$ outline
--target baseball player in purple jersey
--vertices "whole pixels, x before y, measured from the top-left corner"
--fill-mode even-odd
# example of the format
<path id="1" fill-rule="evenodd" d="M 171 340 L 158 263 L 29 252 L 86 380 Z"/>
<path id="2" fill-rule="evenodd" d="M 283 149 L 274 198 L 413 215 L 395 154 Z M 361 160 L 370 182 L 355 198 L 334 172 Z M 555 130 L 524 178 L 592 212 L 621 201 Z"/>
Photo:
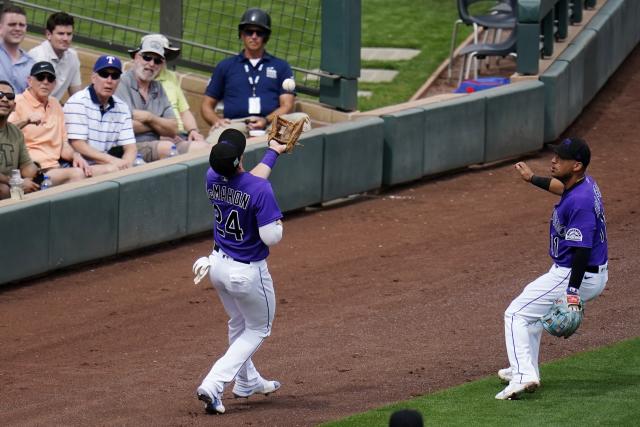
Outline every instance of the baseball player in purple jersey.
<path id="1" fill-rule="evenodd" d="M 510 366 L 498 372 L 499 379 L 508 383 L 505 389 L 496 395 L 496 399 L 504 400 L 517 398 L 522 392 L 534 392 L 540 385 L 540 376 L 538 364 L 539 347 L 543 328 L 540 318 L 548 312 L 554 301 L 565 293 L 569 302 L 589 301 L 601 294 L 608 280 L 608 257 L 605 215 L 601 193 L 595 180 L 584 173 L 590 161 L 590 149 L 584 140 L 570 137 L 554 148 L 555 154 L 551 161 L 551 178 L 536 176 L 523 161 L 514 165 L 524 180 L 553 193 L 561 195 L 560 201 L 555 205 L 550 221 L 550 241 L 549 254 L 554 262 L 549 271 L 527 285 L 521 294 L 513 300 L 505 312 L 505 339 Z"/>
<path id="2" fill-rule="evenodd" d="M 201 278 L 208 271 L 210 280 L 216 290 L 229 317 L 228 328 L 229 347 L 224 355 L 218 359 L 197 389 L 197 398 L 205 402 L 206 412 L 213 414 L 226 412 L 221 399 L 225 385 L 235 379 L 233 394 L 237 397 L 248 397 L 257 393 L 266 395 L 279 389 L 280 382 L 264 379 L 257 370 L 251 358 L 271 332 L 276 303 L 273 282 L 265 260 L 269 254 L 269 247 L 279 242 L 283 235 L 282 214 L 277 204 L 271 185 L 267 179 L 278 156 L 287 147 L 271 140 L 263 160 L 250 173 L 243 170 L 242 157 L 246 144 L 245 136 L 239 130 L 227 129 L 220 136 L 218 142 L 211 150 L 206 180 L 207 192 L 215 213 L 213 253 L 200 259 L 194 265 L 194 273 Z"/>

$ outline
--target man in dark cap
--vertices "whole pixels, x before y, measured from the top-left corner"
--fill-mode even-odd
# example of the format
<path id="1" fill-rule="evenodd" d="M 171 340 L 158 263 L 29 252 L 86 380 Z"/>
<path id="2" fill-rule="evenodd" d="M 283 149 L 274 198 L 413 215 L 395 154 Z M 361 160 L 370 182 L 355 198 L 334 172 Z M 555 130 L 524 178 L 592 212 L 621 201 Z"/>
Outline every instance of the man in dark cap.
<path id="1" fill-rule="evenodd" d="M 292 121 L 309 117 L 304 113 L 294 113 L 295 92 L 283 89 L 283 81 L 294 77 L 289 63 L 266 52 L 266 46 L 271 34 L 271 18 L 267 12 L 258 8 L 250 8 L 242 15 L 238 28 L 239 37 L 243 43 L 243 50 L 237 55 L 226 59 L 217 64 L 207 87 L 201 108 L 202 117 L 212 126 L 207 141 L 213 143 L 218 140 L 220 133 L 226 128 L 231 127 L 239 130 L 247 136 L 266 130 L 277 115 Z M 216 111 L 216 107 L 220 101 L 224 101 L 224 115 L 220 116 Z"/>
<path id="2" fill-rule="evenodd" d="M 287 147 L 272 140 L 261 162 L 250 173 L 244 170 L 242 160 L 247 138 L 239 131 L 234 129 L 226 129 L 211 150 L 206 182 L 207 193 L 215 214 L 213 251 L 210 256 L 198 259 L 192 268 L 196 276 L 196 283 L 208 273 L 211 282 L 216 290 L 229 317 L 228 326 L 229 346 L 224 355 L 218 359 L 197 389 L 197 397 L 205 403 L 205 410 L 210 414 L 225 413 L 225 408 L 221 399 L 225 385 L 234 380 L 233 394 L 237 397 L 248 398 L 255 394 L 271 394 L 280 388 L 280 382 L 263 378 L 253 363 L 252 356 L 270 334 L 275 313 L 276 300 L 273 281 L 269 272 L 266 260 L 269 254 L 269 247 L 278 243 L 282 237 L 283 228 L 281 220 L 282 216 L 270 183 L 267 179 L 279 155 Z"/>
<path id="3" fill-rule="evenodd" d="M 567 138 L 554 148 L 555 153 L 551 160 L 551 177 L 536 176 L 523 161 L 514 166 L 523 179 L 544 190 L 561 195 L 560 200 L 555 206 L 550 221 L 550 240 L 549 253 L 553 262 L 549 271 L 527 285 L 521 294 L 513 300 L 505 312 L 505 339 L 510 366 L 499 371 L 498 377 L 509 385 L 494 397 L 500 400 L 515 399 L 524 392 L 534 392 L 540 385 L 538 359 L 540 343 L 543 327 L 541 317 L 548 313 L 555 300 L 565 297 L 569 309 L 581 307 L 582 301 L 589 301 L 601 294 L 608 280 L 608 247 L 604 209 L 601 192 L 595 180 L 585 173 L 591 159 L 591 152 L 586 142 L 578 138 Z"/>
<path id="4" fill-rule="evenodd" d="M 8 119 L 22 130 L 31 159 L 39 165 L 40 169 L 37 184 L 46 173 L 54 185 L 81 180 L 92 174 L 90 166 L 83 157 L 70 146 L 68 142 L 63 109 L 57 99 L 51 94 L 56 86 L 56 74 L 52 62 L 42 61 L 34 64 L 31 68 L 27 90 L 16 97 L 16 108 Z"/>

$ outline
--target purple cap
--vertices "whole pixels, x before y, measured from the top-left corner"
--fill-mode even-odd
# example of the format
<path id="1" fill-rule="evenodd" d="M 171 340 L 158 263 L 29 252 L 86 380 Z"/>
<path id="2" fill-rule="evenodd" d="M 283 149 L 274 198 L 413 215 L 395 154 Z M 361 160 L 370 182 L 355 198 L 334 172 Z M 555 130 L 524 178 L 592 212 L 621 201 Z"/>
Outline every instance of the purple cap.
<path id="1" fill-rule="evenodd" d="M 561 143 L 554 147 L 554 151 L 561 159 L 574 160 L 582 163 L 584 168 L 585 168 L 589 165 L 591 153 L 589 148 L 586 142 L 579 138 L 567 138 L 561 142 Z"/>
<path id="2" fill-rule="evenodd" d="M 94 73 L 106 68 L 113 68 L 122 71 L 122 64 L 119 58 L 115 56 L 109 55 L 104 55 L 99 57 L 94 65 L 93 69 Z"/>

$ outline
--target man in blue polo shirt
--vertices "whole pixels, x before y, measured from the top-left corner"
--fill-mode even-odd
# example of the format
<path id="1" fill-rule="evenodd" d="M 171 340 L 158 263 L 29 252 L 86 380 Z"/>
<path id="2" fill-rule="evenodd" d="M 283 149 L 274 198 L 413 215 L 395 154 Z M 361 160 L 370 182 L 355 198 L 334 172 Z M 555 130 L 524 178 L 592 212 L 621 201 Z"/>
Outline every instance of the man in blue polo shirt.
<path id="1" fill-rule="evenodd" d="M 286 79 L 294 77 L 289 63 L 266 52 L 265 48 L 271 33 L 271 18 L 263 9 L 250 8 L 242 16 L 238 27 L 239 37 L 243 41 L 244 48 L 239 54 L 221 61 L 216 67 L 207 87 L 201 108 L 202 117 L 212 126 L 207 141 L 214 144 L 224 129 L 231 127 L 239 130 L 246 135 L 255 135 L 255 131 L 265 130 L 277 115 L 290 120 L 296 120 L 308 117 L 305 113 L 292 113 L 294 109 L 295 93 L 282 89 L 282 82 Z M 224 104 L 224 117 L 219 116 L 214 109 L 221 100 Z"/>

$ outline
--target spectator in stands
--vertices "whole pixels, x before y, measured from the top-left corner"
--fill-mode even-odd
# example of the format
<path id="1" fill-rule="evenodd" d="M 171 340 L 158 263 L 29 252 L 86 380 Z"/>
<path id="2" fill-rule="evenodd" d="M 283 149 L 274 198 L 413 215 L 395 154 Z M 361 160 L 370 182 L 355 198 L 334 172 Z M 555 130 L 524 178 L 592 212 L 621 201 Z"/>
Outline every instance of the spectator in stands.
<path id="1" fill-rule="evenodd" d="M 205 150 L 210 150 L 211 146 L 204 141 L 204 137 L 199 131 L 196 120 L 190 109 L 190 107 L 182 89 L 176 73 L 168 69 L 165 62 L 162 66 L 160 72 L 155 80 L 160 82 L 170 102 L 175 113 L 178 127 L 178 133 L 174 140 L 179 151 L 187 151 L 181 146 L 188 143 L 189 147 L 188 150 L 191 151 L 200 149 Z M 172 46 L 167 38 L 161 34 L 150 34 L 143 37 L 142 42 L 146 40 L 155 40 L 161 44 L 164 48 L 166 61 L 170 61 L 176 58 L 180 54 L 180 49 Z M 134 53 L 137 49 L 129 52 Z"/>
<path id="2" fill-rule="evenodd" d="M 134 60 L 131 68 L 123 74 L 121 82 L 116 92 L 117 96 L 124 100 L 132 111 L 132 119 L 138 152 L 142 154 L 145 161 L 149 162 L 168 157 L 173 144 L 173 139 L 177 134 L 177 121 L 172 106 L 161 84 L 154 80 L 157 76 L 166 59 L 165 49 L 161 43 L 154 39 L 147 39 L 142 41 L 140 47 L 129 52 Z M 189 143 L 181 145 L 179 152 L 183 153 L 187 151 Z M 171 140 L 161 139 L 168 136 Z"/>
<path id="3" fill-rule="evenodd" d="M 19 47 L 24 39 L 27 27 L 26 13 L 20 6 L 12 5 L 3 8 L 0 14 L 0 33 L 2 40 L 0 44 L 0 79 L 10 82 L 15 89 L 16 94 L 21 93 L 27 88 L 27 81 L 31 68 L 35 61 Z"/>
<path id="4" fill-rule="evenodd" d="M 0 80 L 0 199 L 10 198 L 10 189 L 9 182 L 12 170 L 19 169 L 24 180 L 23 187 L 25 193 L 35 191 L 40 188 L 33 180 L 37 173 L 37 168 L 34 164 L 29 156 L 24 140 L 22 132 L 14 125 L 8 122 L 8 118 L 15 108 L 15 93 L 11 84 L 5 80 Z"/>
<path id="5" fill-rule="evenodd" d="M 91 170 L 94 176 L 131 167 L 136 157 L 137 153 L 131 117 L 131 112 L 126 103 L 114 95 L 118 86 L 122 72 L 122 63 L 116 56 L 103 55 L 95 62 L 91 78 L 92 84 L 83 90 L 72 95 L 64 105 L 65 122 L 69 140 L 73 148 L 84 156 L 92 166 Z"/>
<path id="6" fill-rule="evenodd" d="M 47 61 L 53 64 L 56 74 L 56 85 L 51 95 L 60 101 L 66 93 L 72 95 L 82 89 L 81 85 L 80 62 L 76 50 L 70 47 L 73 38 L 74 20 L 72 16 L 64 12 L 57 12 L 50 15 L 46 23 L 46 28 L 45 32 L 46 40 L 29 51 L 29 55 L 36 61 Z"/>
<path id="7" fill-rule="evenodd" d="M 202 116 L 212 126 L 207 141 L 215 143 L 224 128 L 233 127 L 248 135 L 250 130 L 266 130 L 277 114 L 289 120 L 295 120 L 308 117 L 305 113 L 292 113 L 294 109 L 295 93 L 286 91 L 282 87 L 283 80 L 294 77 L 288 62 L 267 53 L 265 49 L 271 33 L 271 18 L 263 9 L 251 8 L 246 11 L 241 18 L 239 26 L 239 38 L 243 41 L 244 48 L 239 54 L 221 61 L 216 67 L 209 82 L 201 107 Z M 224 104 L 224 117 L 220 116 L 214 111 L 221 100 Z"/>
<path id="8" fill-rule="evenodd" d="M 40 175 L 44 174 L 48 175 L 54 185 L 81 180 L 87 176 L 91 176 L 91 169 L 85 159 L 77 152 L 72 149 L 67 140 L 63 110 L 58 100 L 51 95 L 56 83 L 55 69 L 51 63 L 44 61 L 35 63 L 31 70 L 27 90 L 15 98 L 15 110 L 8 119 L 22 130 L 31 159 L 40 167 Z M 63 160 L 65 168 L 60 165 L 59 160 Z"/>

